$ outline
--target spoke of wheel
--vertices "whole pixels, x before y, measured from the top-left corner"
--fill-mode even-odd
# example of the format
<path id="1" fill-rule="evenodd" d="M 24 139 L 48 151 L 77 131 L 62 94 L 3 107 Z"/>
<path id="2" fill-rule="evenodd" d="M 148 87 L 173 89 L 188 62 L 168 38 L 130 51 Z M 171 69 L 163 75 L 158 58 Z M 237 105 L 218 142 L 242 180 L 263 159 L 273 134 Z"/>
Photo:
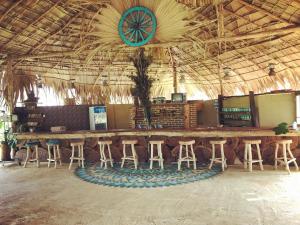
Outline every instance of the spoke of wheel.
<path id="1" fill-rule="evenodd" d="M 149 35 L 151 34 L 142 28 L 139 29 L 148 35 Z"/>
<path id="2" fill-rule="evenodd" d="M 133 23 L 135 23 L 135 21 L 136 23 L 135 18 L 132 13 L 130 15 L 132 19 Z"/>
<path id="3" fill-rule="evenodd" d="M 134 30 L 131 34 L 129 38 L 130 42 L 132 40 L 133 36 L 134 35 L 136 31 Z"/>
<path id="4" fill-rule="evenodd" d="M 124 34 L 126 35 L 130 33 L 130 32 L 134 30 L 131 28 L 129 28 Z"/>
<path id="5" fill-rule="evenodd" d="M 145 40 L 143 35 L 142 34 L 140 30 L 138 30 L 139 34 L 143 41 Z"/>
<path id="6" fill-rule="evenodd" d="M 151 24 L 149 22 L 148 24 L 142 25 L 141 28 L 147 28 L 151 27 Z"/>
<path id="7" fill-rule="evenodd" d="M 141 16 L 140 22 L 144 22 L 145 16 L 148 14 L 144 13 L 143 12 L 142 18 Z"/>
<path id="8" fill-rule="evenodd" d="M 138 29 L 135 34 L 135 43 L 138 43 Z"/>
<path id="9" fill-rule="evenodd" d="M 137 11 L 136 14 L 135 18 L 136 16 L 136 22 L 140 23 L 139 22 L 139 18 L 140 20 L 139 15 L 139 11 Z"/>
<path id="10" fill-rule="evenodd" d="M 151 21 L 151 18 L 149 18 L 149 19 L 145 21 L 142 23 L 140 24 L 142 25 Z"/>
<path id="11" fill-rule="evenodd" d="M 125 19 L 126 22 L 133 25 L 134 23 L 131 21 L 127 19 Z"/>

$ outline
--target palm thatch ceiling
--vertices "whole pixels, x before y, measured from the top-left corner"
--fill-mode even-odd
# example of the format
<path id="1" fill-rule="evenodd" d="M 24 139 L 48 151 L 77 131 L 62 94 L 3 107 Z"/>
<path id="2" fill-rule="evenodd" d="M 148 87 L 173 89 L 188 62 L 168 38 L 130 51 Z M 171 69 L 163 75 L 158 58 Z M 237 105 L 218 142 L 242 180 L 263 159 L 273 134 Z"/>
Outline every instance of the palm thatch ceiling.
<path id="1" fill-rule="evenodd" d="M 224 95 L 247 94 L 250 90 L 258 93 L 281 89 L 300 89 L 300 0 L 176 0 L 187 8 L 193 13 L 193 19 L 189 21 L 189 33 L 180 38 L 169 42 L 159 42 L 144 46 L 148 53 L 153 55 L 154 61 L 149 70 L 149 75 L 156 80 L 152 91 L 154 96 L 168 96 L 173 92 L 174 74 L 178 82 L 184 76 L 186 90 L 190 96 L 202 93 L 211 98 L 215 98 L 222 91 Z M 64 93 L 71 81 L 75 83 L 78 93 L 84 96 L 86 100 L 91 102 L 100 101 L 107 96 L 129 96 L 132 84 L 128 76 L 135 72 L 133 65 L 129 60 L 135 49 L 124 45 L 93 46 L 88 44 L 95 42 L 95 37 L 90 35 L 99 22 L 96 17 L 112 3 L 108 0 L 10 0 L 0 2 L 0 65 L 3 72 L 11 62 L 14 79 L 34 78 L 38 74 L 48 87 L 52 87 L 60 93 Z M 275 66 L 276 76 L 270 78 L 268 66 L 272 62 Z M 230 79 L 223 79 L 225 75 L 223 68 L 230 67 Z M 91 53 L 97 46 L 98 50 L 90 58 Z"/>

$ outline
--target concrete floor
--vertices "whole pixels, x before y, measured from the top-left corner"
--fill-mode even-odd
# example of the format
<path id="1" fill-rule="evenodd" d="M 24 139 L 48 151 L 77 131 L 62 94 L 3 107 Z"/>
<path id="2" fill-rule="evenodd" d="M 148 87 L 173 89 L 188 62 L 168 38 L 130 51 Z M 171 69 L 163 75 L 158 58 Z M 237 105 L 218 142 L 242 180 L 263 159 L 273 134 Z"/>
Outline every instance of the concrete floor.
<path id="1" fill-rule="evenodd" d="M 300 171 L 289 175 L 284 171 L 274 171 L 269 167 L 264 172 L 256 171 L 252 173 L 245 172 L 240 168 L 230 168 L 223 174 L 210 179 L 190 184 L 165 188 L 147 189 L 125 189 L 99 186 L 82 181 L 64 167 L 59 169 L 49 169 L 44 165 L 39 169 L 32 167 L 24 169 L 16 166 L 5 168 L 0 168 L 0 224 L 57 225 L 170 225 L 285 225 L 300 225 Z"/>

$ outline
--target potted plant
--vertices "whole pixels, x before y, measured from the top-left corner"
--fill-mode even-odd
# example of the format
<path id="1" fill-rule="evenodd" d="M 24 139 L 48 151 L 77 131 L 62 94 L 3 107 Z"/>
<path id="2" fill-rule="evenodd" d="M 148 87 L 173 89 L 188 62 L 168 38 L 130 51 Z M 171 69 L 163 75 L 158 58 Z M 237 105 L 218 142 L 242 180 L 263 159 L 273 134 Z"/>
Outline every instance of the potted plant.
<path id="1" fill-rule="evenodd" d="M 5 130 L 4 125 L 5 125 L 3 121 L 0 121 L 0 132 L 1 130 L 0 136 L 1 134 L 0 139 L 1 137 L 0 142 L 1 140 L 0 145 L 0 161 L 5 161 L 7 158 L 8 147 L 5 141 L 5 135 L 4 128 Z"/>
<path id="2" fill-rule="evenodd" d="M 273 128 L 273 130 L 277 136 L 278 135 L 285 134 L 289 132 L 288 128 L 288 124 L 284 122 L 279 124 L 278 123 L 277 127 Z"/>

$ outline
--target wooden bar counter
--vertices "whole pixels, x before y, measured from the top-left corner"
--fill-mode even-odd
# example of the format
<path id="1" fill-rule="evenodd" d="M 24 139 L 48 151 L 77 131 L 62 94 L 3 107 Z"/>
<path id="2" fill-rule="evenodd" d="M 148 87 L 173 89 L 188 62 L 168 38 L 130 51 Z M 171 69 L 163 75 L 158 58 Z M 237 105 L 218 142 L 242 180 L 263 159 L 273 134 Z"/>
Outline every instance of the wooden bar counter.
<path id="1" fill-rule="evenodd" d="M 118 130 L 96 131 L 74 131 L 54 133 L 49 132 L 31 133 L 16 133 L 17 140 L 40 139 L 70 139 L 93 138 L 107 137 L 122 136 L 155 136 L 178 137 L 195 137 L 204 138 L 225 137 L 260 137 L 277 136 L 271 129 L 257 128 L 197 128 L 195 129 L 187 129 L 181 130 L 171 129 L 173 130 L 163 129 L 139 130 L 135 129 L 129 130 Z M 289 133 L 281 136 L 300 136 L 300 131 L 290 131 Z"/>
<path id="2" fill-rule="evenodd" d="M 197 129 L 176 130 L 166 129 L 138 130 L 119 130 L 97 131 L 80 131 L 56 133 L 17 133 L 16 135 L 18 140 L 23 144 L 27 139 L 40 140 L 41 144 L 40 149 L 40 156 L 44 155 L 45 161 L 47 157 L 46 145 L 45 144 L 47 139 L 61 139 L 62 157 L 64 162 L 68 163 L 71 154 L 70 145 L 70 139 L 85 139 L 85 144 L 84 149 L 87 162 L 97 163 L 99 160 L 99 148 L 97 144 L 99 138 L 109 138 L 113 141 L 112 148 L 112 153 L 113 157 L 116 162 L 120 161 L 122 154 L 122 139 L 127 138 L 134 138 L 138 140 L 136 147 L 140 162 L 146 162 L 149 158 L 147 147 L 149 138 L 156 138 L 164 140 L 163 153 L 166 162 L 177 162 L 179 147 L 179 140 L 186 139 L 194 139 L 195 143 L 194 147 L 197 160 L 201 163 L 205 163 L 209 162 L 211 155 L 211 147 L 210 140 L 217 138 L 225 138 L 227 141 L 224 147 L 228 164 L 234 164 L 237 157 L 241 161 L 243 161 L 245 147 L 242 139 L 257 139 L 261 140 L 261 146 L 264 163 L 270 164 L 274 164 L 274 156 L 276 141 L 288 136 L 293 142 L 292 151 L 300 164 L 300 132 L 296 131 L 292 131 L 285 135 L 276 135 L 271 129 L 247 128 L 199 128 Z M 17 157 L 22 160 L 25 156 L 25 151 L 24 149 L 17 152 Z"/>

